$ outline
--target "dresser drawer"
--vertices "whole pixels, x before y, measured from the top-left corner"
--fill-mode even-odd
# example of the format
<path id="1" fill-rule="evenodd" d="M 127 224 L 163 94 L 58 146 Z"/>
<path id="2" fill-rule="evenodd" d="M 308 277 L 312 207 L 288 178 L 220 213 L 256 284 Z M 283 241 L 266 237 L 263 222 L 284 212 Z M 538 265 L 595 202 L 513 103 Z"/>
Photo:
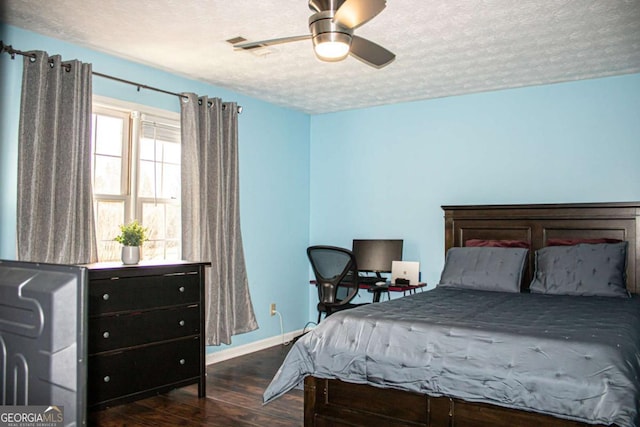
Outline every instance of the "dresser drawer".
<path id="1" fill-rule="evenodd" d="M 173 383 L 199 377 L 200 373 L 200 341 L 197 337 L 174 341 L 131 350 L 103 355 L 90 356 L 88 360 L 88 383 L 87 398 L 89 406 L 103 403 L 116 398 L 128 396 L 158 387 L 169 386 Z"/>
<path id="2" fill-rule="evenodd" d="M 197 274 L 180 273 L 167 275 L 97 279 L 90 281 L 89 290 L 89 316 L 95 316 L 100 314 L 136 310 L 141 310 L 153 308 L 194 303 L 199 302 L 199 281 L 201 277 Z"/>
<path id="3" fill-rule="evenodd" d="M 199 334 L 200 330 L 200 305 L 192 305 L 187 307 L 173 308 L 94 317 L 89 319 L 89 332 L 88 353 L 92 354 L 156 342 Z"/>

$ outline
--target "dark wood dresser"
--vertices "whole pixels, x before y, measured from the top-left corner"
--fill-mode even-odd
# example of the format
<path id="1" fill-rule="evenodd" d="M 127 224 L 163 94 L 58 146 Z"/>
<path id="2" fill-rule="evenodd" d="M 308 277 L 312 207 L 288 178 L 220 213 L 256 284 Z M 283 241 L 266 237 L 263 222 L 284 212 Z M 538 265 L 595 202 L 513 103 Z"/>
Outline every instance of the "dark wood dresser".
<path id="1" fill-rule="evenodd" d="M 116 263 L 100 263 L 87 265 L 89 272 L 88 371 L 87 402 L 89 409 L 97 409 L 146 397 L 197 382 L 199 398 L 206 396 L 204 329 L 204 276 L 206 263 L 179 262 L 163 263 L 142 262 L 133 266 Z"/>

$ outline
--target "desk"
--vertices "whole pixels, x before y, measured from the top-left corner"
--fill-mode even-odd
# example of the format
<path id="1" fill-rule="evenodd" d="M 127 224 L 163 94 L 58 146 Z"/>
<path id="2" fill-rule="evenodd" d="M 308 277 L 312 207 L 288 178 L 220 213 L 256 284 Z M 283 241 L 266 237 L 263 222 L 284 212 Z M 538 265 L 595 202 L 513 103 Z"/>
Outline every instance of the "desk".
<path id="1" fill-rule="evenodd" d="M 373 293 L 373 302 L 375 303 L 380 301 L 381 295 L 384 292 L 403 292 L 403 296 L 407 296 L 407 293 L 414 294 L 419 288 L 422 292 L 427 285 L 426 283 L 420 283 L 414 286 L 410 285 L 393 285 L 389 283 L 385 285 L 380 285 L 360 283 L 359 285 L 359 289 L 365 289 L 369 292 Z M 350 282 L 346 283 L 340 285 L 342 286 L 349 287 L 353 284 Z M 317 282 L 311 279 L 310 284 L 315 286 Z"/>
<path id="2" fill-rule="evenodd" d="M 419 283 L 415 286 L 409 285 L 394 285 L 389 283 L 384 285 L 378 285 L 360 284 L 359 287 L 361 289 L 366 289 L 373 294 L 373 302 L 379 302 L 383 292 L 389 293 L 390 292 L 403 292 L 403 296 L 407 296 L 407 293 L 411 294 L 415 293 L 419 288 L 422 292 L 427 285 L 426 283 Z"/>

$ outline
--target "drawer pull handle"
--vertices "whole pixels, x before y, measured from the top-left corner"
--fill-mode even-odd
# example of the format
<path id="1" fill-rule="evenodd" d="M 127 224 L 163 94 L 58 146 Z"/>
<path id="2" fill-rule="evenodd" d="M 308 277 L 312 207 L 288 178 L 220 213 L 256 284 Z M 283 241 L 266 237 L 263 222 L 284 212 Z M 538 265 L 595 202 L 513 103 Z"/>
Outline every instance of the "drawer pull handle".
<path id="1" fill-rule="evenodd" d="M 105 293 L 102 298 L 103 298 L 103 300 L 107 301 L 109 298 L 110 297 L 109 294 Z"/>
<path id="2" fill-rule="evenodd" d="M 110 382 L 110 376 L 105 376 L 103 379 L 104 382 L 106 383 Z"/>
<path id="3" fill-rule="evenodd" d="M 103 334 L 103 338 L 107 339 L 108 338 L 110 337 L 110 333 L 107 331 L 106 330 Z"/>
<path id="4" fill-rule="evenodd" d="M 184 320 L 180 320 L 179 322 L 179 326 L 181 326 L 181 327 L 185 325 L 185 321 Z"/>
<path id="5" fill-rule="evenodd" d="M 185 290 L 184 286 L 181 286 L 179 289 L 180 292 L 183 293 L 185 292 Z"/>
<path id="6" fill-rule="evenodd" d="M 184 365 L 186 363 L 185 359 L 180 359 L 179 363 L 182 365 Z"/>

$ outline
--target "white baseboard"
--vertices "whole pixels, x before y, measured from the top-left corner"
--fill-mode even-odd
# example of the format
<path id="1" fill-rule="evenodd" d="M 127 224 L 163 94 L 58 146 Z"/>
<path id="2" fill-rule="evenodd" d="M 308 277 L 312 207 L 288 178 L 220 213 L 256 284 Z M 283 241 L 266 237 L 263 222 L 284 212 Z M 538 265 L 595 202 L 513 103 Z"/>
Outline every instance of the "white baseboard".
<path id="1" fill-rule="evenodd" d="M 291 341 L 296 337 L 303 334 L 303 329 L 294 331 L 257 341 L 247 344 L 238 346 L 212 353 L 206 354 L 206 364 L 208 365 L 213 364 L 261 350 Z"/>

